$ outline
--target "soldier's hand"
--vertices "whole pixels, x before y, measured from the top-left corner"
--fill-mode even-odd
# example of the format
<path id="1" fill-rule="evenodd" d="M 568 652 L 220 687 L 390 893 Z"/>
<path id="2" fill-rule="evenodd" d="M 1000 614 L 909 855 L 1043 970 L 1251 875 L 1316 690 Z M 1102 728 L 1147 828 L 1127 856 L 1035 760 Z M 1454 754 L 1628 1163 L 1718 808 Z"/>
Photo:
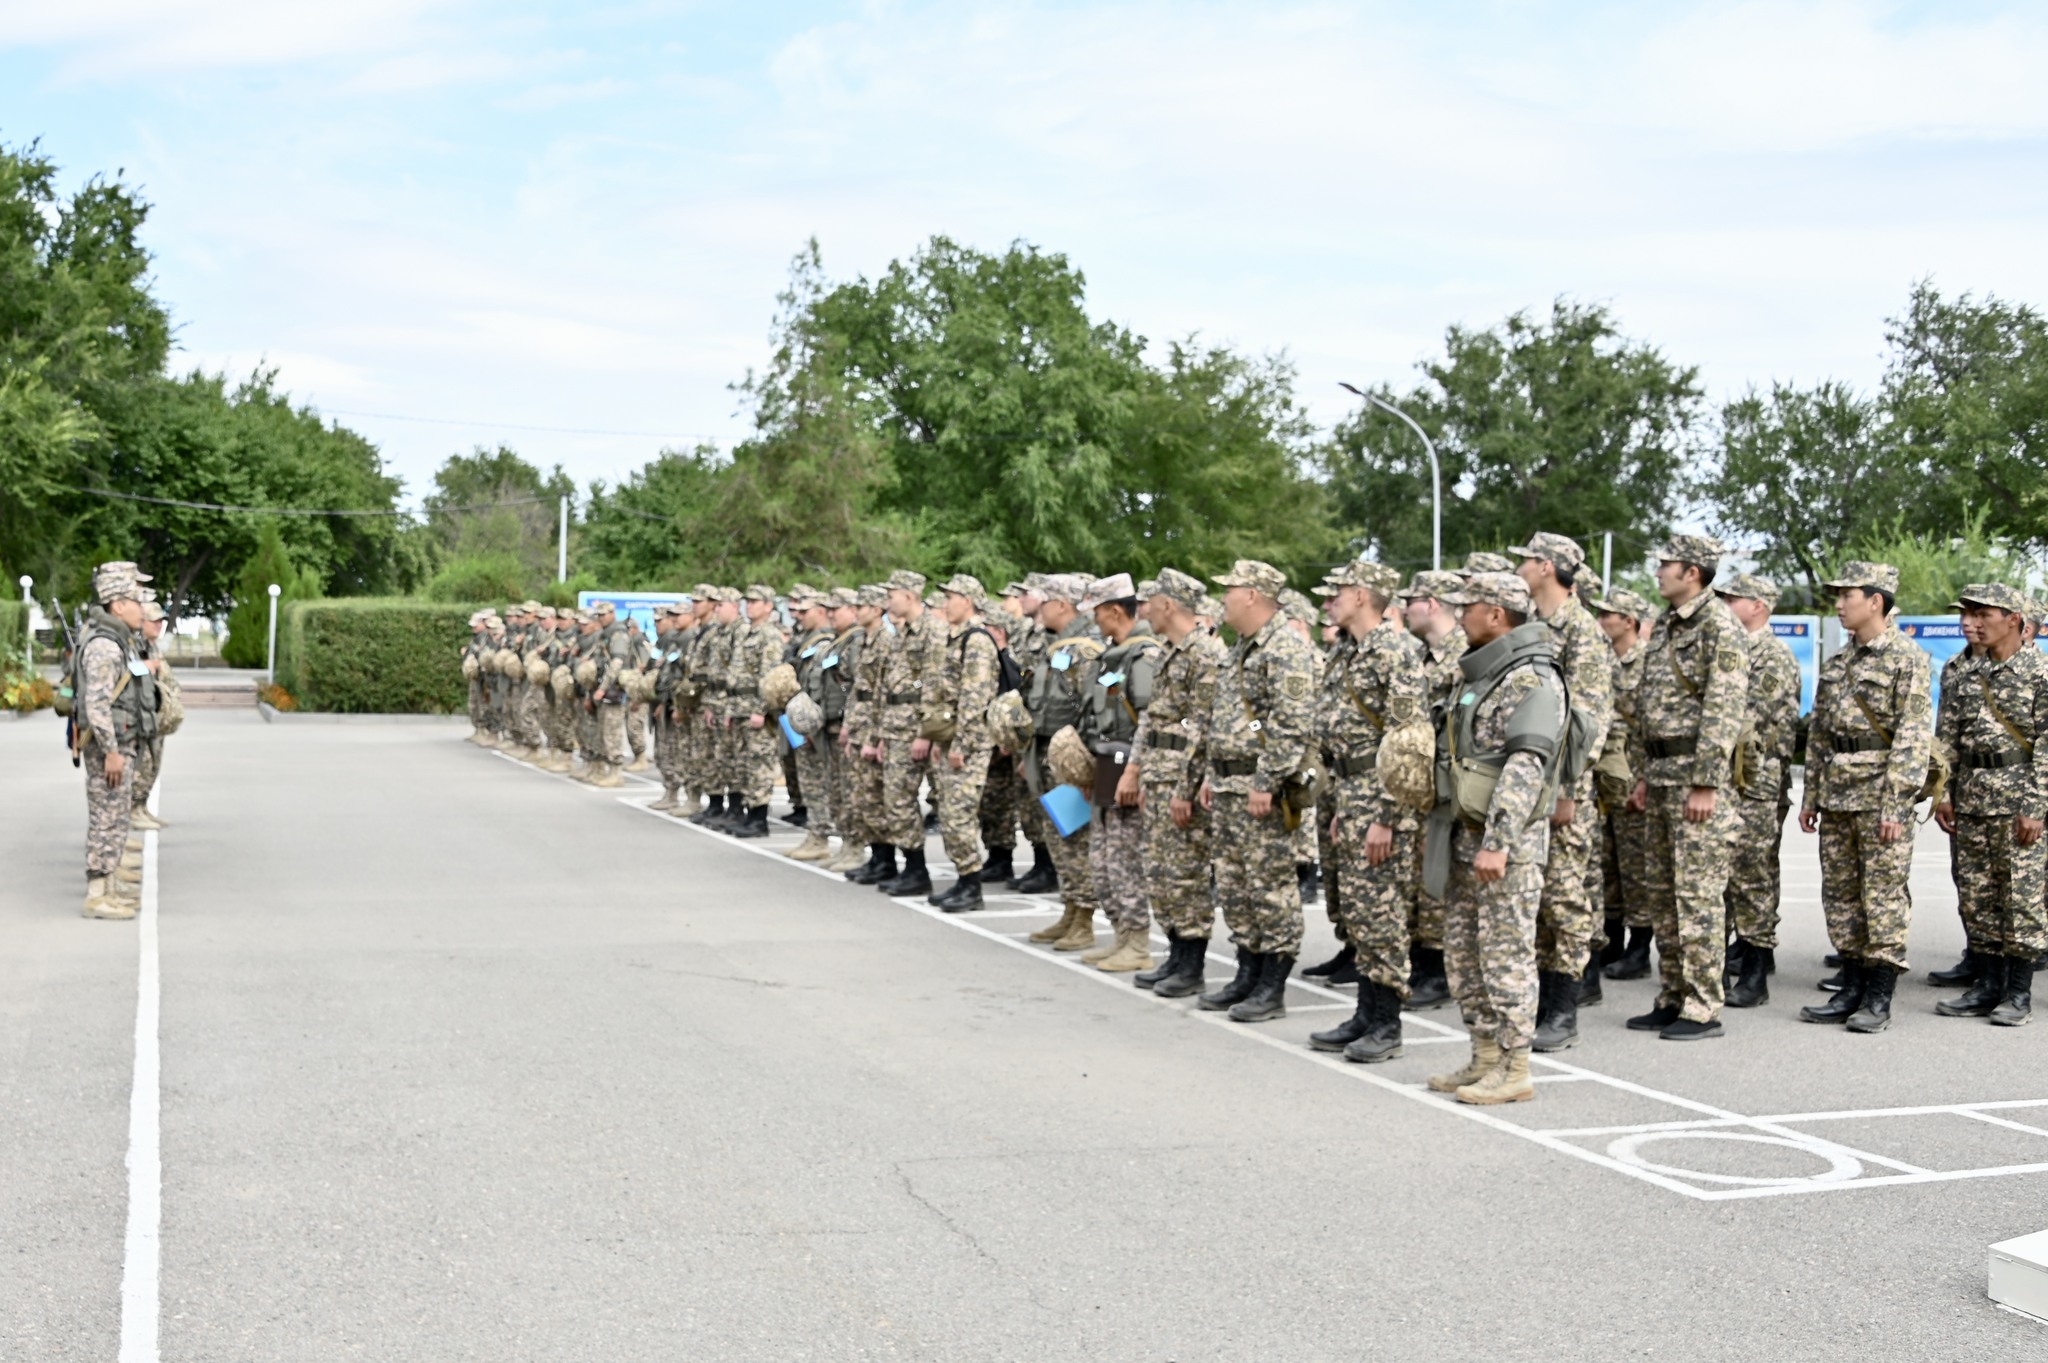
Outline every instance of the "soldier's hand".
<path id="1" fill-rule="evenodd" d="M 1817 831 L 1818 821 L 1818 811 L 1802 809 L 1799 818 L 1799 825 L 1803 833 L 1812 834 Z"/>
<path id="2" fill-rule="evenodd" d="M 1213 810 L 1214 794 L 1213 788 L 1206 779 L 1199 789 L 1197 798 L 1205 811 Z"/>
<path id="3" fill-rule="evenodd" d="M 104 763 L 105 779 L 110 786 L 118 785 L 126 768 L 127 760 L 121 752 L 116 750 L 107 752 Z"/>
<path id="4" fill-rule="evenodd" d="M 1119 779 L 1116 791 L 1116 800 L 1120 806 L 1128 808 L 1142 808 L 1142 796 L 1137 769 L 1127 765 Z"/>
<path id="5" fill-rule="evenodd" d="M 1393 849 L 1393 830 L 1391 826 L 1376 822 L 1369 827 L 1365 841 L 1365 852 L 1370 865 L 1379 866 L 1391 857 Z"/>
<path id="6" fill-rule="evenodd" d="M 1878 827 L 1878 835 L 1881 843 L 1890 844 L 1898 841 L 1904 836 L 1905 826 L 1904 821 L 1880 819 Z"/>
<path id="7" fill-rule="evenodd" d="M 1187 799 L 1177 797 L 1170 800 L 1169 811 L 1170 816 L 1176 827 L 1185 828 L 1192 822 L 1193 802 Z"/>
<path id="8" fill-rule="evenodd" d="M 2043 836 L 2044 829 L 2048 829 L 2048 820 L 2027 817 L 2022 815 L 2015 818 L 2014 832 L 2015 840 L 2020 846 L 2031 846 Z"/>
<path id="9" fill-rule="evenodd" d="M 1647 805 L 1647 781 L 1638 780 L 1627 799 L 1626 807 L 1629 811 L 1638 813 L 1646 811 Z"/>
<path id="10" fill-rule="evenodd" d="M 880 763 L 884 761 L 883 745 L 879 742 L 873 744 L 865 745 L 861 751 L 861 755 L 865 760 Z"/>
<path id="11" fill-rule="evenodd" d="M 1556 828 L 1562 828 L 1570 825 L 1575 816 L 1576 800 L 1569 797 L 1561 797 L 1556 802 L 1550 821 L 1551 825 Z"/>
<path id="12" fill-rule="evenodd" d="M 910 752 L 912 762 L 922 762 L 928 759 L 931 747 L 931 741 L 922 737 L 912 740 Z"/>
<path id="13" fill-rule="evenodd" d="M 1936 823 L 1944 832 L 1953 835 L 1956 831 L 1954 807 L 1952 802 L 1944 801 L 1934 805 L 1933 814 Z M 2015 824 L 2015 833 L 2017 838 L 2020 825 L 2026 821 L 2022 818 L 2017 818 Z M 2035 835 L 2039 835 L 2038 828 Z"/>
<path id="14" fill-rule="evenodd" d="M 948 762 L 951 769 L 957 771 L 964 770 L 965 764 L 965 754 L 956 750 L 948 754 Z"/>
<path id="15" fill-rule="evenodd" d="M 1273 792 L 1268 791 L 1253 791 L 1249 797 L 1248 810 L 1253 818 L 1264 819 L 1271 814 L 1274 804 Z"/>
<path id="16" fill-rule="evenodd" d="M 1718 793 L 1714 787 L 1692 787 L 1686 798 L 1683 813 L 1686 822 L 1698 824 L 1708 822 L 1714 814 Z"/>
<path id="17" fill-rule="evenodd" d="M 1490 884 L 1503 878 L 1508 862 L 1506 850 L 1482 850 L 1475 857 L 1473 863 L 1474 878 L 1482 884 Z"/>
<path id="18" fill-rule="evenodd" d="M 750 729 L 757 730 L 762 729 L 765 725 L 765 716 L 757 713 L 749 716 L 747 724 Z"/>

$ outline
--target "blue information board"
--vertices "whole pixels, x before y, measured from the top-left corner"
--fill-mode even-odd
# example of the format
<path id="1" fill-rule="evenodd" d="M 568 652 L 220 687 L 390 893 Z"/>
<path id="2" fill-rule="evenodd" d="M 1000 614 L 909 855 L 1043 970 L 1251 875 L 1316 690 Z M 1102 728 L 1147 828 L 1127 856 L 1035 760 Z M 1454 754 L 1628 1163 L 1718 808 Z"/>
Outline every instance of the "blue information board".
<path id="1" fill-rule="evenodd" d="M 1915 642 L 1932 657 L 1931 668 L 1934 689 L 1933 702 L 1938 710 L 1940 680 L 1944 666 L 1966 647 L 1959 616 L 1899 616 L 1896 623 L 1901 633 Z"/>
<path id="2" fill-rule="evenodd" d="M 657 633 L 654 615 L 655 610 L 687 598 L 687 594 L 678 592 L 629 592 L 579 591 L 577 607 L 588 610 L 594 602 L 603 601 L 612 604 L 620 620 L 633 619 L 638 621 L 642 632 L 651 642 Z"/>
<path id="3" fill-rule="evenodd" d="M 1800 714 L 1810 713 L 1814 702 L 1820 662 L 1820 619 L 1812 616 L 1774 616 L 1770 617 L 1773 633 L 1787 645 L 1798 664 L 1801 678 L 1800 697 Z"/>

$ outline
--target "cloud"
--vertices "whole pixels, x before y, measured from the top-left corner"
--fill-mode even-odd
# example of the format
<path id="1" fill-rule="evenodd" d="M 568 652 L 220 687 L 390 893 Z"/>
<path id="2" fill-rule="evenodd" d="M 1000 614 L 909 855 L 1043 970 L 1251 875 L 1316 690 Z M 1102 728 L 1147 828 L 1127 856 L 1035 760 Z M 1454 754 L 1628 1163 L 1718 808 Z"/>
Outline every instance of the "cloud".
<path id="1" fill-rule="evenodd" d="M 533 87 L 498 102 L 498 107 L 518 112 L 544 112 L 568 105 L 616 99 L 631 93 L 636 87 L 629 81 L 606 77 L 580 82 L 556 83 Z"/>
<path id="2" fill-rule="evenodd" d="M 91 3 L 54 4 L 46 0 L 0 0 L 0 47 L 54 48 L 66 53 L 55 74 L 60 82 L 110 78 L 144 72 L 195 69 L 266 67 L 388 50 L 416 41 L 430 21 L 465 4 L 468 0 L 351 0 L 345 4 L 278 4 L 255 0 L 179 0 L 174 5 L 151 0 L 95 0 Z"/>

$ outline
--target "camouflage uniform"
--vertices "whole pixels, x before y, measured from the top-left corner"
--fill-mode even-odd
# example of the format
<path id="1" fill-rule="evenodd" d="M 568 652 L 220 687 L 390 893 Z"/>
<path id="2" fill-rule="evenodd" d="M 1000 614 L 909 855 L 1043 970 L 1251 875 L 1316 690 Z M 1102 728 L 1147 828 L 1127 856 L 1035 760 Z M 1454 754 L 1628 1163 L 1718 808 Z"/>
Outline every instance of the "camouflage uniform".
<path id="1" fill-rule="evenodd" d="M 608 765 L 621 764 L 626 751 L 625 724 L 626 697 L 621 677 L 633 663 L 633 646 L 624 624 L 615 618 L 612 623 L 601 627 L 597 635 L 598 684 L 592 693 L 597 709 L 597 729 L 598 759 Z"/>
<path id="2" fill-rule="evenodd" d="M 1732 780 L 1732 759 L 1746 704 L 1749 652 L 1742 627 L 1712 590 L 1704 587 L 1696 596 L 1661 613 L 1649 637 L 1635 693 L 1635 709 L 1642 725 L 1644 761 L 1639 780 L 1647 787 L 1645 889 L 1659 951 L 1660 989 L 1654 1011 L 1676 1010 L 1677 1019 L 1693 1024 L 1714 1024 L 1723 1005 L 1726 938 L 1724 894 L 1741 820 Z M 1700 536 L 1675 536 L 1660 556 L 1665 561 L 1716 565 L 1720 547 Z M 1711 818 L 1694 824 L 1684 818 L 1685 801 L 1695 787 L 1715 791 Z"/>
<path id="3" fill-rule="evenodd" d="M 1650 928 L 1651 916 L 1647 885 L 1648 811 L 1628 808 L 1628 790 L 1603 792 L 1602 863 L 1602 899 L 1605 916 L 1633 929 Z M 1613 667 L 1615 704 L 1610 739 L 1622 743 L 1631 773 L 1644 771 L 1646 759 L 1636 707 L 1636 694 L 1646 653 L 1640 640 L 1625 654 L 1615 656 Z"/>
<path id="4" fill-rule="evenodd" d="M 837 835 L 835 802 L 832 794 L 831 755 L 836 749 L 823 729 L 792 751 L 807 812 L 806 834 L 823 838 Z M 828 627 L 815 627 L 790 640 L 784 657 L 796 672 L 800 689 L 822 705 L 824 662 L 830 656 L 835 633 Z M 792 591 L 791 609 L 817 604 L 823 599 L 816 594 L 801 598 Z"/>
<path id="5" fill-rule="evenodd" d="M 134 805 L 133 793 L 139 750 L 155 737 L 156 709 L 152 679 L 142 665 L 137 633 L 100 605 L 88 608 L 84 638 L 74 663 L 77 686 L 75 724 L 87 794 L 86 875 L 89 881 L 110 878 L 119 866 L 129 834 Z M 142 576 L 126 564 L 103 565 L 95 574 L 95 596 L 110 601 L 112 593 L 135 593 Z M 118 780 L 110 785 L 104 770 L 108 753 L 119 752 L 127 761 Z"/>
<path id="6" fill-rule="evenodd" d="M 1026 769 L 1031 759 L 1030 754 L 1012 754 L 1016 778 L 1012 796 L 1016 806 L 1017 828 L 1034 847 L 1045 847 L 1056 838 L 1049 821 L 1038 803 Z M 1034 617 L 1020 617 L 1020 621 L 1010 633 L 1009 652 L 1020 676 L 1028 682 L 1036 670 L 1044 666 L 1050 654 L 1051 634 Z M 1034 574 L 1026 581 L 1032 591 L 1040 591 L 1046 580 L 1043 575 Z"/>
<path id="7" fill-rule="evenodd" d="M 944 642 L 924 703 L 922 723 L 947 725 L 955 730 L 947 742 L 933 741 L 930 760 L 937 796 L 940 833 L 948 856 L 961 879 L 978 874 L 983 864 L 980 817 L 981 801 L 994 749 L 985 714 L 997 691 L 999 680 L 998 649 L 988 630 L 972 617 L 966 624 L 946 627 Z M 969 598 L 978 608 L 985 604 L 985 591 L 977 579 L 961 574 L 947 582 L 944 591 Z M 951 759 L 960 756 L 962 765 L 956 770 Z"/>
<path id="8" fill-rule="evenodd" d="M 1458 665 L 1468 645 L 1461 627 L 1454 625 L 1434 645 L 1420 639 L 1425 675 L 1425 708 L 1446 702 L 1462 678 Z M 1444 902 L 1423 887 L 1419 857 L 1414 863 L 1412 903 L 1409 926 L 1412 946 L 1428 950 L 1442 950 L 1444 942 Z M 1446 592 L 1454 592 L 1461 582 L 1457 574 L 1449 572 L 1420 573 L 1406 594 L 1410 599 L 1422 596 L 1441 598 Z"/>
<path id="9" fill-rule="evenodd" d="M 1060 728 L 1077 724 L 1097 671 L 1102 642 L 1091 620 L 1079 613 L 1064 627 L 1046 640 L 1046 652 L 1025 679 L 1026 702 L 1036 725 L 1036 741 L 1023 766 L 1032 806 L 1053 785 L 1045 768 L 1049 740 Z M 1047 847 L 1059 877 L 1059 888 L 1064 906 L 1084 924 L 1091 923 L 1100 901 L 1090 872 L 1093 825 L 1084 825 L 1063 839 L 1046 819 L 1042 819 Z M 1047 579 L 1045 591 L 1077 603 L 1085 593 L 1087 580 L 1074 575 L 1060 575 Z"/>
<path id="10" fill-rule="evenodd" d="M 1076 729 L 1101 764 L 1107 758 L 1118 778 L 1136 750 L 1134 743 L 1144 715 L 1156 693 L 1159 666 L 1165 654 L 1148 624 L 1138 620 L 1123 643 L 1105 647 Z M 1090 875 L 1098 899 L 1113 927 L 1123 934 L 1144 934 L 1150 927 L 1150 905 L 1144 875 L 1145 830 L 1155 811 L 1117 804 L 1114 785 L 1098 777 L 1093 802 L 1095 820 L 1090 849 Z M 1127 574 L 1118 574 L 1097 585 L 1084 608 L 1092 610 L 1092 603 L 1136 598 L 1136 588 Z"/>
<path id="11" fill-rule="evenodd" d="M 882 709 L 879 688 L 883 667 L 895 640 L 885 614 L 870 628 L 861 628 L 861 647 L 855 659 L 843 730 L 848 737 L 848 809 L 869 845 L 894 844 L 885 831 L 882 793 L 883 763 L 861 756 L 861 749 L 880 741 Z M 879 588 L 863 590 L 870 603 L 882 595 Z"/>
<path id="12" fill-rule="evenodd" d="M 1780 916 L 1781 850 L 1783 828 L 1790 801 L 1790 773 L 1799 715 L 1801 679 L 1796 658 L 1767 623 L 1745 637 L 1751 659 L 1745 712 L 1754 734 L 1746 748 L 1744 782 L 1738 786 L 1740 830 L 1726 891 L 1728 917 L 1735 936 L 1752 947 L 1775 950 Z M 1743 573 L 1721 589 L 1721 593 L 1775 602 L 1778 590 L 1767 580 Z"/>
<path id="13" fill-rule="evenodd" d="M 653 676 L 654 698 L 651 709 L 654 744 L 654 763 L 663 787 L 665 804 L 673 805 L 685 782 L 680 726 L 675 722 L 674 709 L 682 659 L 681 639 L 683 630 L 665 627 L 656 634 Z M 659 619 L 672 627 L 678 619 L 673 613 L 665 612 Z"/>
<path id="14" fill-rule="evenodd" d="M 733 737 L 729 792 L 738 792 L 746 809 L 762 808 L 770 802 L 780 767 L 780 728 L 767 714 L 760 686 L 767 673 L 781 662 L 786 644 L 772 616 L 758 623 L 743 618 L 736 623 L 726 662 L 726 709 Z M 747 602 L 774 601 L 773 588 L 758 584 L 749 587 L 744 596 Z M 750 721 L 755 714 L 764 720 L 758 729 Z"/>
<path id="15" fill-rule="evenodd" d="M 935 645 L 943 643 L 944 625 L 927 610 L 912 621 L 893 623 L 896 632 L 878 660 L 875 703 L 878 712 L 875 736 L 884 748 L 881 776 L 881 802 L 876 818 L 881 840 L 901 849 L 923 849 L 925 834 L 918 796 L 928 765 L 912 759 L 911 747 L 919 735 L 925 687 L 934 679 L 937 657 Z"/>
<path id="16" fill-rule="evenodd" d="M 1142 712 L 1133 746 L 1146 813 L 1142 859 L 1151 915 L 1170 940 L 1207 940 L 1213 927 L 1211 818 L 1196 798 L 1202 771 L 1188 760 L 1201 746 L 1214 703 L 1217 675 L 1229 652 L 1215 636 L 1196 626 L 1177 644 L 1168 644 L 1160 660 L 1151 702 Z M 1191 611 L 1203 595 L 1199 581 L 1169 568 L 1160 573 L 1160 590 Z M 1188 827 L 1178 827 L 1168 813 L 1175 798 L 1193 802 Z"/>

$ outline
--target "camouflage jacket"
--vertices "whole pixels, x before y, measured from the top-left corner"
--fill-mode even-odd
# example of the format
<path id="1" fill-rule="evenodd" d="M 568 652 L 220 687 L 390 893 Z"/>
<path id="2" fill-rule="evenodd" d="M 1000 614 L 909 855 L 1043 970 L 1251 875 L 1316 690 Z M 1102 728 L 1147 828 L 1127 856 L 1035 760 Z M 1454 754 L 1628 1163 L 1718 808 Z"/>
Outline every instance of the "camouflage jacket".
<path id="1" fill-rule="evenodd" d="M 1509 659 L 1512 652 L 1548 635 L 1541 621 L 1532 621 L 1487 645 L 1466 651 L 1459 661 L 1460 691 L 1441 705 L 1438 729 L 1439 762 L 1448 761 L 1448 743 L 1461 722 L 1463 709 L 1470 708 L 1469 745 L 1458 748 L 1463 756 L 1498 754 L 1508 747 L 1510 725 L 1526 703 L 1548 704 L 1547 730 L 1560 741 L 1564 724 L 1555 687 L 1535 665 Z M 1549 769 L 1544 754 L 1524 748 L 1506 755 L 1491 796 L 1482 830 L 1457 825 L 1456 851 L 1467 859 L 1480 851 L 1505 851 L 1511 861 L 1540 864 L 1547 861 L 1549 838 L 1548 806 L 1542 806 Z M 1506 674 L 1488 689 L 1488 678 L 1497 675 L 1505 662 Z"/>
<path id="2" fill-rule="evenodd" d="M 920 721 L 950 717 L 956 733 L 949 747 L 959 752 L 992 744 L 987 726 L 986 711 L 997 693 L 1000 669 L 995 640 L 978 618 L 960 626 L 945 626 L 943 645 L 934 672 L 933 684 L 926 691 Z"/>
<path id="3" fill-rule="evenodd" d="M 792 638 L 786 650 L 785 661 L 790 662 L 796 674 L 800 689 L 823 707 L 826 670 L 823 665 L 827 658 L 835 656 L 832 650 L 834 631 L 828 628 L 808 630 Z"/>
<path id="4" fill-rule="evenodd" d="M 1213 707 L 1218 673 L 1229 652 L 1216 636 L 1194 627 L 1178 645 L 1168 644 L 1160 660 L 1150 705 L 1143 710 L 1133 745 L 1142 783 L 1168 789 L 1167 797 L 1194 798 L 1202 772 L 1190 767 L 1189 756 L 1200 747 Z"/>
<path id="5" fill-rule="evenodd" d="M 1417 642 L 1423 646 L 1426 675 L 1426 704 L 1431 706 L 1447 702 L 1451 694 L 1463 680 L 1458 665 L 1467 648 L 1467 640 L 1461 626 L 1454 625 L 1436 644 L 1429 644 L 1418 637 Z"/>
<path id="6" fill-rule="evenodd" d="M 1553 652 L 1573 709 L 1587 716 L 1592 733 L 1605 736 L 1613 716 L 1612 647 L 1593 614 L 1575 594 L 1569 594 L 1551 615 L 1535 617 L 1550 628 Z M 1574 789 L 1564 793 L 1581 800 L 1591 798 L 1593 778 L 1590 762 Z"/>
<path id="7" fill-rule="evenodd" d="M 1930 656 L 1888 622 L 1869 644 L 1852 643 L 1826 661 L 1821 667 L 1811 719 L 1803 810 L 1839 812 L 1877 811 L 1882 818 L 1902 822 L 1910 819 L 1932 752 Z"/>
<path id="8" fill-rule="evenodd" d="M 713 619 L 700 627 L 686 660 L 685 689 L 695 693 L 697 709 L 717 719 L 725 717 L 726 670 L 732 638 L 739 622 L 725 623 Z"/>
<path id="9" fill-rule="evenodd" d="M 852 685 L 843 726 L 852 746 L 865 746 L 879 738 L 881 713 L 878 685 L 884 659 L 895 640 L 885 615 L 871 629 L 860 628 L 861 645 L 852 670 Z"/>
<path id="10" fill-rule="evenodd" d="M 1764 628 L 1747 634 L 1746 641 L 1750 654 L 1750 677 L 1746 700 L 1746 714 L 1755 727 L 1755 768 L 1747 773 L 1748 783 L 1738 792 L 1743 798 L 1759 801 L 1778 801 L 1786 797 L 1786 782 L 1794 753 L 1800 700 L 1801 678 L 1796 658 L 1768 624 Z"/>
<path id="11" fill-rule="evenodd" d="M 1742 727 L 1747 694 L 1749 655 L 1742 627 L 1720 598 L 1707 589 L 1683 604 L 1661 612 L 1646 644 L 1635 696 L 1645 761 L 1637 776 L 1651 785 L 1730 788 L 1733 751 Z"/>
<path id="12" fill-rule="evenodd" d="M 744 620 L 735 623 L 725 662 L 726 714 L 737 721 L 766 712 L 760 686 L 767 673 L 780 664 L 787 645 L 772 620 L 758 624 Z"/>
<path id="13" fill-rule="evenodd" d="M 829 732 L 842 728 L 852 715 L 854 686 L 860 662 L 865 646 L 867 631 L 857 624 L 831 638 L 819 660 L 817 670 L 818 688 L 812 695 L 824 714 Z"/>
<path id="14" fill-rule="evenodd" d="M 1960 653 L 1943 667 L 1936 738 L 1952 756 L 1953 774 L 1948 796 L 1958 815 L 2043 817 L 2048 811 L 2048 755 L 2036 756 L 2036 747 L 2048 728 L 2048 655 L 2025 644 L 2011 657 L 2001 662 L 1982 654 Z"/>
<path id="15" fill-rule="evenodd" d="M 937 646 L 943 644 L 945 625 L 929 609 L 909 623 L 893 622 L 894 634 L 879 660 L 874 701 L 877 711 L 877 731 L 880 738 L 892 741 L 914 741 L 921 721 L 924 692 L 934 681 L 938 659 Z"/>
<path id="16" fill-rule="evenodd" d="M 1602 748 L 1603 755 L 1619 746 L 1625 753 L 1631 772 L 1638 778 L 1644 772 L 1647 759 L 1642 747 L 1639 721 L 1636 709 L 1636 692 L 1640 679 L 1645 649 L 1639 641 L 1626 654 L 1612 655 L 1611 668 L 1614 702 L 1607 736 Z"/>
<path id="17" fill-rule="evenodd" d="M 657 718 L 666 718 L 666 709 L 673 702 L 680 673 L 683 637 L 686 631 L 672 630 L 660 632 L 656 637 L 653 678 Z"/>
<path id="18" fill-rule="evenodd" d="M 1259 631 L 1238 641 L 1220 668 L 1207 730 L 1194 757 L 1204 765 L 1206 779 L 1214 791 L 1235 794 L 1276 791 L 1299 770 L 1315 736 L 1315 650 L 1288 627 L 1285 617 L 1277 612 Z"/>
<path id="19" fill-rule="evenodd" d="M 1387 796 L 1376 768 L 1377 751 L 1387 730 L 1425 718 L 1426 674 L 1419 651 L 1407 647 L 1399 636 L 1377 627 L 1357 639 L 1344 635 L 1333 650 L 1324 669 L 1316 710 L 1316 736 L 1335 781 L 1362 791 L 1379 805 L 1374 821 L 1407 831 L 1420 825 L 1416 812 Z"/>

